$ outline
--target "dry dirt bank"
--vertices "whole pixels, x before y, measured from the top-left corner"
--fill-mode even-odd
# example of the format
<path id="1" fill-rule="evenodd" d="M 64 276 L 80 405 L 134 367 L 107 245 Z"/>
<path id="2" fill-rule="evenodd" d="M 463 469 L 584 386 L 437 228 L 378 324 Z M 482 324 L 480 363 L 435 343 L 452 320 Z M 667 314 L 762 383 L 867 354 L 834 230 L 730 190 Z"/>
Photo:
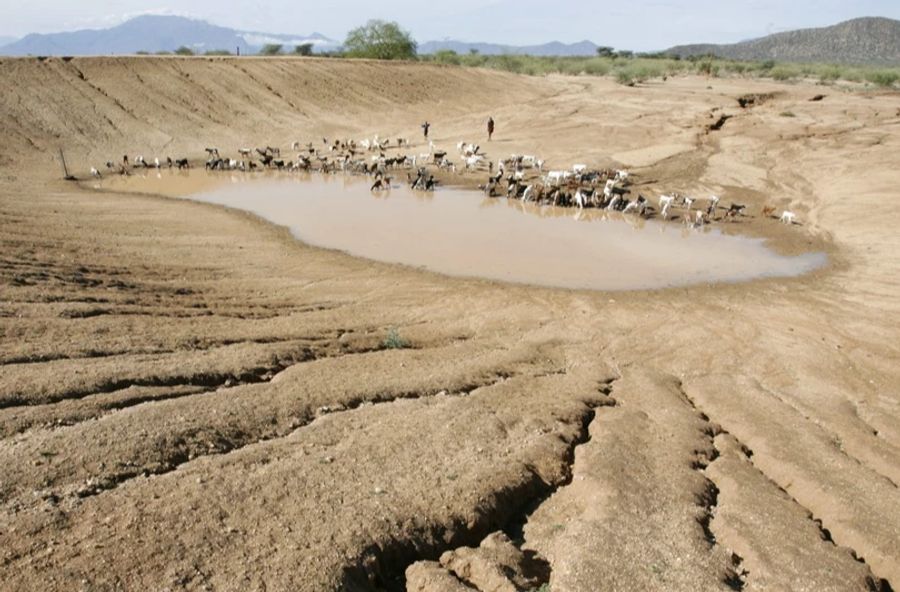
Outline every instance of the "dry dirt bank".
<path id="1" fill-rule="evenodd" d="M 536 588 L 549 581 L 552 590 L 873 590 L 900 583 L 900 301 L 895 158 L 900 144 L 896 96 L 834 92 L 818 103 L 807 101 L 821 88 L 688 78 L 633 89 L 590 78 L 526 78 L 474 70 L 319 59 L 2 59 L 0 231 L 0 579 L 8 589 L 435 590 Z M 647 293 L 583 293 L 450 279 L 309 248 L 247 215 L 161 198 L 99 194 L 59 181 L 52 151 L 61 144 L 79 173 L 124 153 L 199 157 L 206 144 L 226 149 L 339 135 L 418 136 L 418 123 L 429 118 L 439 147 L 477 138 L 488 114 L 499 123 L 491 153 L 535 152 L 556 166 L 621 164 L 666 188 L 748 202 L 754 215 L 765 202 L 796 210 L 804 226 L 789 228 L 757 218 L 734 227 L 775 238 L 786 249 L 825 244 L 836 265 L 806 278 Z M 777 93 L 769 101 L 743 110 L 735 98 L 748 93 Z M 412 344 L 412 349 L 385 349 L 391 327 Z M 722 113 L 733 115 L 718 132 L 704 129 Z"/>

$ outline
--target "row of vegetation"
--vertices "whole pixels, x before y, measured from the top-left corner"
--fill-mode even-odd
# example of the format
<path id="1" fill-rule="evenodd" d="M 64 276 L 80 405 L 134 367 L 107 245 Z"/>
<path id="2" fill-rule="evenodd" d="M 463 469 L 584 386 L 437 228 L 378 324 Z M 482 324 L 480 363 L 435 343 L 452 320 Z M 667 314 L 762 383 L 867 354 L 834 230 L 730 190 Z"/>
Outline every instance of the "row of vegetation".
<path id="1" fill-rule="evenodd" d="M 283 44 L 268 44 L 263 46 L 260 50 L 257 55 L 272 56 L 291 54 L 291 55 L 310 56 L 313 54 L 313 43 L 307 43 L 294 46 L 292 50 L 288 50 Z M 191 56 L 197 55 L 212 56 L 229 56 L 234 55 L 231 51 L 222 49 L 208 50 L 202 52 L 198 52 L 191 48 L 186 46 L 182 46 L 172 52 L 166 51 L 155 52 L 155 55 L 168 55 Z M 138 51 L 137 55 L 149 55 L 149 52 L 143 51 Z"/>
<path id="2" fill-rule="evenodd" d="M 757 62 L 729 60 L 709 56 L 684 59 L 666 56 L 639 54 L 587 57 L 544 57 L 540 56 L 460 54 L 450 51 L 440 51 L 430 55 L 418 57 L 422 60 L 455 65 L 488 68 L 530 75 L 564 74 L 575 75 L 613 76 L 622 84 L 631 85 L 654 79 L 664 80 L 670 76 L 697 74 L 710 77 L 731 76 L 769 78 L 781 81 L 811 79 L 826 83 L 841 81 L 873 84 L 882 87 L 894 87 L 900 80 L 900 68 L 892 68 L 811 63 L 782 63 L 769 60 Z"/>
<path id="3" fill-rule="evenodd" d="M 710 77 L 726 76 L 763 77 L 783 81 L 813 79 L 825 83 L 844 81 L 873 84 L 885 88 L 894 87 L 900 80 L 900 68 L 887 68 L 826 64 L 777 63 L 773 60 L 757 62 L 727 60 L 709 56 L 682 59 L 664 54 L 643 54 L 606 47 L 598 47 L 596 56 L 566 57 L 511 55 L 481 55 L 476 50 L 464 55 L 446 49 L 429 55 L 418 55 L 416 41 L 396 23 L 374 20 L 349 32 L 341 51 L 319 56 L 397 60 L 414 60 L 460 66 L 487 68 L 529 75 L 567 74 L 574 75 L 612 76 L 621 84 L 632 85 L 654 79 L 664 80 L 670 76 L 698 74 Z M 291 49 L 274 44 L 264 46 L 258 54 L 267 56 L 284 55 L 312 55 L 313 44 L 298 45 Z M 178 55 L 195 55 L 191 48 L 183 47 L 173 52 Z M 226 51 L 209 51 L 204 55 L 231 55 Z"/>

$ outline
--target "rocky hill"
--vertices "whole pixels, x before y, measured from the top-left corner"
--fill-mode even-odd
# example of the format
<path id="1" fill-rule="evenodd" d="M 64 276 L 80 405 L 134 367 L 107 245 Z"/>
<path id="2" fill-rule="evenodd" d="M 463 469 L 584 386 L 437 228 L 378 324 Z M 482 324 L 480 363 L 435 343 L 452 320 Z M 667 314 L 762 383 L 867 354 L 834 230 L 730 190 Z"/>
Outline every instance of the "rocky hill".
<path id="1" fill-rule="evenodd" d="M 900 64 L 900 20 L 867 17 L 851 20 L 829 27 L 797 30 L 775 34 L 761 38 L 728 45 L 699 44 L 673 47 L 667 53 L 684 57 L 709 54 L 731 59 L 748 60 L 770 60 L 800 62 L 826 62 L 856 64 L 891 65 Z"/>

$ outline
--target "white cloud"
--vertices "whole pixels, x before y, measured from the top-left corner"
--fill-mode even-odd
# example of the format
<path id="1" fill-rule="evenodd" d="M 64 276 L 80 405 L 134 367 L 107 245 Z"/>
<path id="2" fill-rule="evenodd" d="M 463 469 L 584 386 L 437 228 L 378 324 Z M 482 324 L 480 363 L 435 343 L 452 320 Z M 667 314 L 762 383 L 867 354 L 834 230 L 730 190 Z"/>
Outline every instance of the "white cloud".
<path id="1" fill-rule="evenodd" d="M 92 28 L 108 28 L 116 26 L 136 17 L 149 15 L 172 16 L 180 16 L 198 19 L 203 19 L 202 16 L 191 14 L 181 10 L 176 10 L 166 7 L 162 7 L 145 10 L 77 18 L 66 21 L 61 28 L 62 30 Z"/>

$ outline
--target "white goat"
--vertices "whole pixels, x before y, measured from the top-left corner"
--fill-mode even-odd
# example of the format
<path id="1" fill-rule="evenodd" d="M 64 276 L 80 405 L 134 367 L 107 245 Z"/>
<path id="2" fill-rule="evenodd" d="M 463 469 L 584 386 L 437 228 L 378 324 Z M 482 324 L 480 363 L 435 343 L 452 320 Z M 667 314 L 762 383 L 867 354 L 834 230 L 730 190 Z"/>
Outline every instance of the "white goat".
<path id="1" fill-rule="evenodd" d="M 535 186 L 536 185 L 532 184 L 527 186 L 523 193 L 522 198 L 521 198 L 523 202 L 527 202 L 531 200 L 535 190 Z"/>
<path id="2" fill-rule="evenodd" d="M 612 199 L 614 193 L 615 183 L 615 179 L 608 179 L 604 187 L 603 194 L 605 199 L 608 200 Z"/>
<path id="3" fill-rule="evenodd" d="M 574 195 L 574 200 L 578 208 L 581 209 L 586 205 L 586 197 L 579 188 Z"/>
<path id="4" fill-rule="evenodd" d="M 572 173 L 568 171 L 550 171 L 547 175 L 545 180 L 546 184 L 551 185 L 557 186 L 564 182 L 568 181 L 571 177 Z"/>
<path id="5" fill-rule="evenodd" d="M 659 199 L 659 204 L 661 211 L 661 217 L 666 219 L 669 208 L 673 205 L 674 200 L 674 196 L 668 195 L 662 195 Z"/>
<path id="6" fill-rule="evenodd" d="M 785 210 L 780 217 L 780 221 L 785 224 L 794 224 L 796 221 L 796 216 L 793 212 Z"/>
<path id="7" fill-rule="evenodd" d="M 468 170 L 476 168 L 484 161 L 484 157 L 479 155 L 470 155 L 465 160 L 465 166 L 466 170 Z"/>

